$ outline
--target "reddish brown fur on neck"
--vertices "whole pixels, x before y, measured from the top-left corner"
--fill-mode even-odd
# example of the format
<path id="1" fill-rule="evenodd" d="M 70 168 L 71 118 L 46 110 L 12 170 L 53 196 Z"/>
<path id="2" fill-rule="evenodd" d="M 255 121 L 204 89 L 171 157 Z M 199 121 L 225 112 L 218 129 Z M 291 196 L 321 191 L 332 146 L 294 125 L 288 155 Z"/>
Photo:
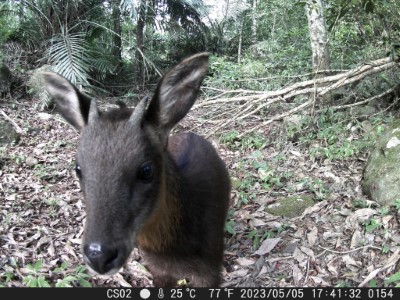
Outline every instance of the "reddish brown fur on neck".
<path id="1" fill-rule="evenodd" d="M 148 220 L 143 226 L 138 234 L 137 239 L 139 245 L 144 251 L 149 250 L 153 252 L 160 252 L 169 246 L 176 238 L 176 228 L 179 222 L 178 202 L 176 195 L 176 191 L 167 191 L 167 186 L 169 187 L 176 186 L 176 182 L 167 184 L 165 180 L 163 180 L 161 186 L 156 206 L 153 211 Z"/>

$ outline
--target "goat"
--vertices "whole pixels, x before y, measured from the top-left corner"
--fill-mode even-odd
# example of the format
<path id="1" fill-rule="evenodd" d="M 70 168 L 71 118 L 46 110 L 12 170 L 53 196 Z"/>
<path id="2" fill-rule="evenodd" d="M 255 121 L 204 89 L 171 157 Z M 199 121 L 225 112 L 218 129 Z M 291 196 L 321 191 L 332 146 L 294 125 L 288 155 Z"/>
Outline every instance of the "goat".
<path id="1" fill-rule="evenodd" d="M 227 169 L 211 143 L 199 135 L 189 132 L 169 136 L 172 129 L 188 112 L 196 99 L 208 68 L 208 53 L 201 53 L 187 58 L 171 69 L 160 81 L 150 102 L 141 100 L 134 110 L 122 104 L 117 108 L 104 112 L 99 110 L 95 100 L 81 92 L 66 79 L 56 73 L 48 72 L 43 73 L 45 88 L 56 103 L 59 113 L 81 133 L 77 148 L 76 171 L 84 197 L 86 217 L 82 246 L 84 260 L 90 270 L 100 274 L 114 274 L 125 264 L 135 246 L 141 248 L 146 266 L 152 275 L 154 286 L 176 286 L 179 279 L 186 279 L 189 285 L 195 287 L 215 287 L 220 285 L 224 246 L 224 227 L 230 199 L 230 181 Z"/>

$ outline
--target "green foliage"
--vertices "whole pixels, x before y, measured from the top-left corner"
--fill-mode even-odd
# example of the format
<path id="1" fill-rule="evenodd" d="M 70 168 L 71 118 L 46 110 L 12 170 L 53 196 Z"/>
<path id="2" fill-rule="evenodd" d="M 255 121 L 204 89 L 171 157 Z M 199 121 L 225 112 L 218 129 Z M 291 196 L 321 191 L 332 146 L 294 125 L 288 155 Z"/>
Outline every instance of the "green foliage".
<path id="1" fill-rule="evenodd" d="M 317 178 L 318 179 L 308 178 L 310 177 L 306 177 L 302 179 L 302 183 L 306 189 L 307 188 L 315 194 L 317 200 L 322 200 L 326 199 L 330 192 L 323 181 Z"/>
<path id="2" fill-rule="evenodd" d="M 225 226 L 225 230 L 228 234 L 233 235 L 237 234 L 234 228 L 235 222 L 233 218 L 232 219 L 234 212 L 233 210 L 228 210 L 227 219 Z"/>
<path id="3" fill-rule="evenodd" d="M 396 272 L 396 273 L 392 275 L 387 279 L 385 281 L 386 284 L 390 284 L 394 283 L 396 284 L 395 287 L 400 287 L 400 272 Z"/>
<path id="4" fill-rule="evenodd" d="M 88 45 L 84 37 L 84 33 L 71 35 L 66 33 L 58 36 L 53 36 L 50 43 L 50 47 L 46 51 L 44 59 L 52 64 L 55 71 L 71 81 L 72 83 L 77 84 L 87 83 L 87 79 L 90 67 L 90 63 Z"/>
<path id="5" fill-rule="evenodd" d="M 251 201 L 255 199 L 260 191 L 266 191 L 274 189 L 279 189 L 283 187 L 282 181 L 284 177 L 290 177 L 291 173 L 282 174 L 278 174 L 269 164 L 265 159 L 261 151 L 254 151 L 249 155 L 247 159 L 240 161 L 238 165 L 239 171 L 241 178 L 232 178 L 234 188 L 237 192 L 238 201 L 236 206 L 240 207 L 247 204 Z"/>
<path id="6" fill-rule="evenodd" d="M 239 139 L 239 132 L 235 131 L 231 131 L 225 133 L 220 136 L 220 141 L 224 144 L 230 149 L 235 151 L 236 150 L 263 150 L 268 143 L 268 140 L 264 137 L 256 133 L 247 135 Z"/>
<path id="7" fill-rule="evenodd" d="M 23 282 L 25 286 L 30 287 L 50 287 L 50 285 L 47 281 L 44 275 L 40 272 L 43 266 L 43 262 L 42 260 L 38 260 L 35 264 L 27 264 L 26 268 L 29 274 L 25 277 L 23 278 Z"/>
<path id="8" fill-rule="evenodd" d="M 379 210 L 380 215 L 385 216 L 383 215 L 388 215 L 390 210 L 390 208 L 385 206 L 386 207 L 381 207 Z"/>
<path id="9" fill-rule="evenodd" d="M 86 272 L 85 267 L 81 266 L 77 266 L 74 270 L 70 270 L 68 262 L 63 262 L 60 266 L 55 268 L 53 272 L 58 278 L 55 284 L 51 282 L 50 274 L 44 271 L 44 264 L 43 260 L 37 260 L 34 264 L 30 264 L 26 265 L 26 270 L 27 276 L 23 276 L 23 284 L 27 287 L 49 287 L 53 286 L 58 287 L 71 287 L 75 286 L 86 287 L 91 287 L 91 283 L 86 280 L 90 277 Z M 6 282 L 8 277 L 10 281 L 10 275 L 7 275 Z"/>
<path id="10" fill-rule="evenodd" d="M 0 45 L 3 45 L 10 37 L 15 31 L 17 29 L 18 25 L 16 17 L 16 12 L 13 7 L 11 1 L 4 1 L 0 2 Z M 0 48 L 0 63 L 3 61 L 4 57 L 1 47 Z"/>
<path id="11" fill-rule="evenodd" d="M 352 287 L 350 284 L 344 281 L 339 281 L 339 283 L 335 285 L 335 287 L 342 288 L 348 288 Z"/>
<path id="12" fill-rule="evenodd" d="M 400 199 L 396 199 L 394 202 L 394 205 L 396 209 L 400 211 Z"/>
<path id="13" fill-rule="evenodd" d="M 258 233 L 258 230 L 254 229 L 247 234 L 247 238 L 252 240 L 253 245 L 253 249 L 258 249 L 260 245 L 260 237 Z"/>
<path id="14" fill-rule="evenodd" d="M 301 123 L 296 125 L 290 124 L 287 127 L 288 138 L 297 140 L 309 148 L 310 155 L 314 158 L 326 158 L 332 160 L 338 159 L 343 160 L 358 155 L 372 146 L 376 139 L 383 131 L 384 126 L 381 125 L 386 121 L 380 118 L 372 119 L 373 131 L 360 134 L 363 130 L 361 123 L 346 113 L 332 111 L 331 109 L 326 109 L 316 117 L 312 118 L 305 116 L 301 119 Z M 352 138 L 355 135 L 361 134 L 358 138 Z"/>
<path id="15" fill-rule="evenodd" d="M 359 207 L 360 208 L 368 208 L 369 206 L 367 201 L 363 199 L 354 199 L 353 198 L 352 203 L 355 208 Z"/>
<path id="16" fill-rule="evenodd" d="M 382 227 L 382 224 L 378 221 L 374 219 L 372 219 L 368 221 L 364 224 L 367 232 L 372 232 L 377 229 Z"/>
<path id="17" fill-rule="evenodd" d="M 85 267 L 81 266 L 77 266 L 71 276 L 68 270 L 69 266 L 67 262 L 63 262 L 60 267 L 56 268 L 53 272 L 62 276 L 62 279 L 57 279 L 56 287 L 73 287 L 76 282 L 79 286 L 84 287 L 91 287 L 91 283 L 86 280 L 90 277 L 89 276 L 86 272 L 86 271 Z"/>
<path id="18" fill-rule="evenodd" d="M 389 246 L 383 245 L 382 249 L 382 253 L 387 254 L 391 252 L 389 251 L 391 251 Z"/>

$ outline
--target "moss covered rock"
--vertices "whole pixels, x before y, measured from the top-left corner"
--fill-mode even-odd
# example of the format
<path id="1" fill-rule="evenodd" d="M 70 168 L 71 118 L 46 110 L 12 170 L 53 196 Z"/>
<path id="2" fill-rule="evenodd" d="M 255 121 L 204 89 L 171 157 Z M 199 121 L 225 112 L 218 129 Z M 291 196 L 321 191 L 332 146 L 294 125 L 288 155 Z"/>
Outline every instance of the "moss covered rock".
<path id="1" fill-rule="evenodd" d="M 268 206 L 266 209 L 267 212 L 273 215 L 291 218 L 301 215 L 307 207 L 313 206 L 314 202 L 313 198 L 309 195 L 300 195 L 298 196 L 292 196 L 287 198 L 283 198 Z"/>
<path id="2" fill-rule="evenodd" d="M 11 84 L 12 76 L 11 72 L 7 66 L 1 63 L 0 64 L 0 94 L 6 92 L 10 92 L 10 88 Z"/>
<path id="3" fill-rule="evenodd" d="M 379 137 L 374 147 L 369 156 L 364 172 L 362 182 L 362 190 L 369 198 L 383 205 L 389 205 L 393 204 L 395 199 L 400 198 L 400 120 L 398 120 L 393 123 L 383 135 Z"/>
<path id="4" fill-rule="evenodd" d="M 3 146 L 7 144 L 18 143 L 20 138 L 20 135 L 18 134 L 10 123 L 6 121 L 4 121 L 0 119 L 0 146 Z"/>

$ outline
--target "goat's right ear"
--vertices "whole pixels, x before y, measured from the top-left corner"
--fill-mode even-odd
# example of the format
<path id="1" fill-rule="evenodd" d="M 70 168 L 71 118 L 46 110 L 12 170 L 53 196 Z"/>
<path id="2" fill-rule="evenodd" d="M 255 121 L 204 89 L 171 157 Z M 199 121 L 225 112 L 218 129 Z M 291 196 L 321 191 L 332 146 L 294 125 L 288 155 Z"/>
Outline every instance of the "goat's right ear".
<path id="1" fill-rule="evenodd" d="M 199 93 L 202 82 L 206 75 L 208 68 L 208 63 L 209 53 L 199 53 L 185 59 L 180 63 L 174 67 L 162 78 L 157 87 L 155 94 L 150 103 L 146 113 L 146 121 L 154 125 L 158 130 L 162 144 L 166 146 L 169 133 L 173 126 L 179 122 L 187 113 L 195 102 L 196 98 Z"/>
<path id="2" fill-rule="evenodd" d="M 55 73 L 47 72 L 42 73 L 45 85 L 45 88 L 50 95 L 56 102 L 58 110 L 63 117 L 80 132 L 86 125 L 88 120 L 91 102 L 89 97 L 79 92 L 77 88 L 65 78 Z"/>

